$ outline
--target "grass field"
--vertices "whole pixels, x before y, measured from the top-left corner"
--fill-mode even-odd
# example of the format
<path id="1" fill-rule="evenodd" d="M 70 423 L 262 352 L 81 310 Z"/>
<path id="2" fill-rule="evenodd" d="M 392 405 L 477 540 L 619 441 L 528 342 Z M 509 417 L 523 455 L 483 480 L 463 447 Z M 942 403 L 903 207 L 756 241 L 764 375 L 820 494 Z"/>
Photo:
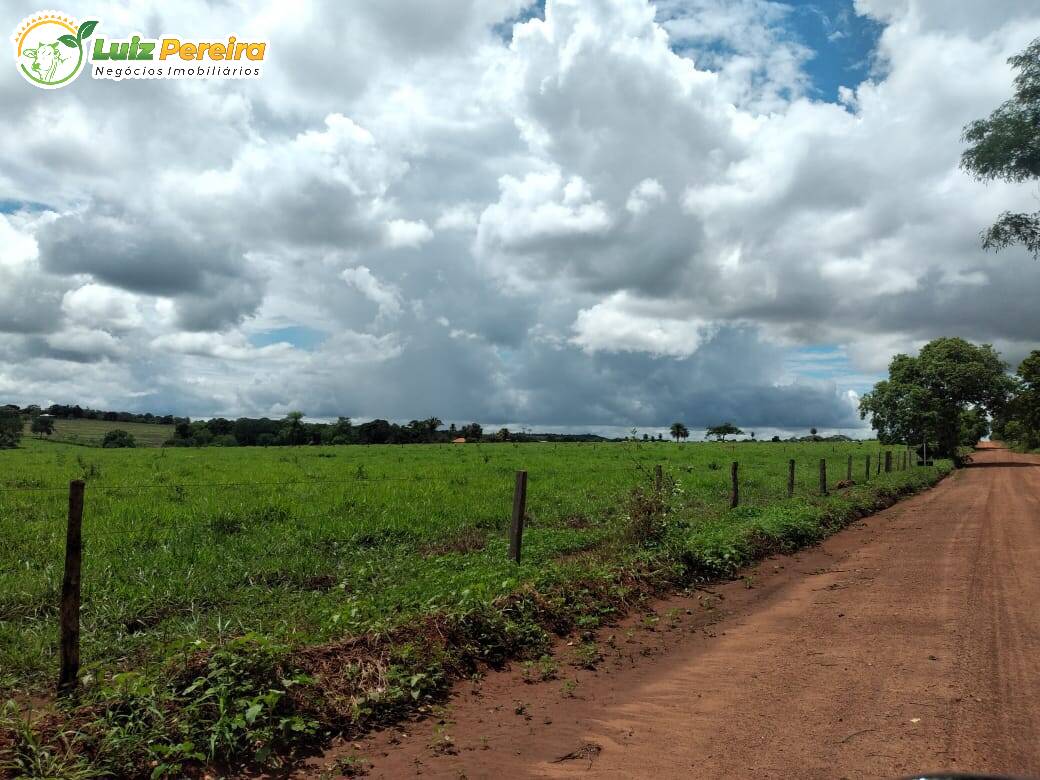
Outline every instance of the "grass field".
<path id="1" fill-rule="evenodd" d="M 174 435 L 174 426 L 167 425 L 127 422 L 111 422 L 100 420 L 76 419 L 54 419 L 54 433 L 49 437 L 43 437 L 43 440 L 91 446 L 100 446 L 105 434 L 112 430 L 124 430 L 133 435 L 138 447 L 159 447 Z M 30 423 L 27 422 L 24 431 L 25 438 L 34 437 L 30 430 Z"/>
<path id="2" fill-rule="evenodd" d="M 180 761 L 234 759 L 260 742 L 280 751 L 331 730 L 380 719 L 434 696 L 456 675 L 476 662 L 543 653 L 550 631 L 597 626 L 653 590 L 701 577 L 725 575 L 759 554 L 809 543 L 885 500 L 934 481 L 947 465 L 864 477 L 864 456 L 878 457 L 878 444 L 676 444 L 666 443 L 98 450 L 25 440 L 21 450 L 0 452 L 0 694 L 39 695 L 56 676 L 57 605 L 61 579 L 68 480 L 85 478 L 82 645 L 88 700 L 181 713 L 179 733 L 151 721 L 133 740 L 123 735 L 118 760 L 95 746 L 80 752 L 129 776 L 140 761 Z M 195 712 L 195 678 L 248 679 L 244 691 L 216 693 L 254 716 L 220 728 L 230 704 Z M 507 560 L 507 538 L 515 470 L 530 472 L 522 566 Z M 844 478 L 849 454 L 857 484 L 819 496 L 819 460 L 827 459 L 831 485 Z M 740 462 L 741 507 L 729 509 L 730 462 Z M 787 459 L 798 461 L 795 498 L 786 498 Z M 664 465 L 664 489 L 652 488 L 654 464 Z M 192 750 L 166 750 L 190 738 Z M 370 637 L 362 650 L 353 637 Z"/>

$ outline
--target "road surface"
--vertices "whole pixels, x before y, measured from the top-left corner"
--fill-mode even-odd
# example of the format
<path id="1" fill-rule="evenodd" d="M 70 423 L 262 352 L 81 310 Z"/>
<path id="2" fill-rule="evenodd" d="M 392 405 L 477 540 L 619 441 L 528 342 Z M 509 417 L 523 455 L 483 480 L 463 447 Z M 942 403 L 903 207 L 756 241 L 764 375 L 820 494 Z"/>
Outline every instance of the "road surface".
<path id="1" fill-rule="evenodd" d="M 974 463 L 931 490 L 858 523 L 811 550 L 766 561 L 749 571 L 748 578 L 657 603 L 654 616 L 638 616 L 598 637 L 605 658 L 595 671 L 576 670 L 565 663 L 572 648 L 561 646 L 559 679 L 525 685 L 520 666 L 461 687 L 439 716 L 378 733 L 361 742 L 337 747 L 307 771 L 312 772 L 338 755 L 362 753 L 372 761 L 369 777 L 564 778 L 892 778 L 929 770 L 982 771 L 1040 778 L 1040 459 L 991 447 L 976 454 Z"/>

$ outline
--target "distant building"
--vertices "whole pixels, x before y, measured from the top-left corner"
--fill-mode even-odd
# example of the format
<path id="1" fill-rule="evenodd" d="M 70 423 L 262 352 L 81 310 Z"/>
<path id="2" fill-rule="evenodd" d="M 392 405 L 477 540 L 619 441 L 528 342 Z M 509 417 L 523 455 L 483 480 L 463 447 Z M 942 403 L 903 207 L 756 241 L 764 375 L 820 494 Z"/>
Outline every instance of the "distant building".
<path id="1" fill-rule="evenodd" d="M 467 439 L 463 437 L 459 437 L 452 440 L 453 445 L 454 444 L 463 444 L 467 443 Z"/>

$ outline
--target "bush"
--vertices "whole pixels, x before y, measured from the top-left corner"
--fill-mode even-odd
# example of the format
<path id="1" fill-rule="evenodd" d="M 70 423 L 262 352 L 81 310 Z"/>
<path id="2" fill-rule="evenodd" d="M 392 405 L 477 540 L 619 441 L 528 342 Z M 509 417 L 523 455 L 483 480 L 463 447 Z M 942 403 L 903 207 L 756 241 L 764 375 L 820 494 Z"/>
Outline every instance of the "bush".
<path id="1" fill-rule="evenodd" d="M 105 435 L 102 444 L 102 448 L 133 448 L 137 446 L 134 438 L 131 434 L 123 430 L 118 429 L 109 431 Z"/>
<path id="2" fill-rule="evenodd" d="M 23 425 L 22 418 L 18 413 L 0 412 L 0 449 L 10 448 L 14 448 L 18 446 L 22 437 Z"/>

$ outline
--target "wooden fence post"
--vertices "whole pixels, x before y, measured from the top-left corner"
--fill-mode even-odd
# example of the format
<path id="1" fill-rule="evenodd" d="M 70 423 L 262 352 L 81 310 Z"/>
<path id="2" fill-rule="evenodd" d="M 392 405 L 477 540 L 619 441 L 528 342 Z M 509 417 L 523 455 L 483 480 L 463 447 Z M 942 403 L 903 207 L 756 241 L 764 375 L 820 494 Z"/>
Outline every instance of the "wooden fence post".
<path id="1" fill-rule="evenodd" d="M 820 493 L 821 496 L 828 496 L 827 481 L 826 459 L 821 459 L 819 469 Z"/>
<path id="2" fill-rule="evenodd" d="M 880 475 L 881 471 L 882 463 L 882 458 L 880 450 L 878 455 L 876 471 L 877 475 Z"/>
<path id="3" fill-rule="evenodd" d="M 853 457 L 850 453 L 847 460 L 847 475 L 846 479 L 850 484 L 853 480 Z"/>
<path id="4" fill-rule="evenodd" d="M 789 498 L 794 496 L 795 480 L 795 460 L 790 458 L 788 466 L 787 493 Z"/>
<path id="5" fill-rule="evenodd" d="M 526 499 L 528 475 L 527 470 L 516 471 L 516 478 L 511 529 L 510 534 L 510 547 L 509 554 L 516 564 L 521 564 L 521 552 L 522 538 L 526 508 Z"/>
<path id="6" fill-rule="evenodd" d="M 871 475 L 871 457 L 869 453 L 866 456 L 865 479 L 868 483 Z"/>
<path id="7" fill-rule="evenodd" d="M 81 530 L 85 484 L 81 479 L 70 482 L 66 542 L 66 551 L 60 610 L 60 668 L 58 691 L 60 695 L 71 695 L 77 690 L 80 661 L 79 645 L 80 631 L 82 536 Z"/>
<path id="8" fill-rule="evenodd" d="M 739 485 L 738 474 L 739 466 L 738 462 L 734 461 L 731 466 L 731 496 L 730 507 L 735 509 L 739 504 Z"/>
<path id="9" fill-rule="evenodd" d="M 892 469 L 892 451 L 885 451 L 885 473 L 891 473 Z"/>

